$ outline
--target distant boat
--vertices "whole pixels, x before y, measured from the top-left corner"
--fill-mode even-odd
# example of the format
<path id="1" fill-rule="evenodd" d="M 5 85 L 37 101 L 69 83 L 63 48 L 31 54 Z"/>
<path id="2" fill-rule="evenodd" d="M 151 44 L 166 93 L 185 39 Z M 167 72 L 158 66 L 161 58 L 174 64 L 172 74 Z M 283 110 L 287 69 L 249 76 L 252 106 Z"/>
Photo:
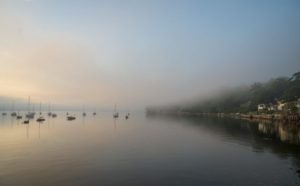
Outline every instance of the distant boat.
<path id="1" fill-rule="evenodd" d="M 52 116 L 51 110 L 51 106 L 49 102 L 48 109 L 48 116 Z"/>
<path id="2" fill-rule="evenodd" d="M 24 119 L 23 124 L 29 124 L 29 119 L 25 120 Z"/>
<path id="3" fill-rule="evenodd" d="M 84 116 L 86 116 L 85 107 L 83 104 L 83 111 L 82 116 L 86 117 Z"/>
<path id="4" fill-rule="evenodd" d="M 42 115 L 42 103 L 40 101 L 39 108 L 39 115 Z"/>
<path id="5" fill-rule="evenodd" d="M 36 121 L 39 122 L 41 122 L 45 121 L 45 117 L 44 119 L 41 115 Z"/>
<path id="6" fill-rule="evenodd" d="M 96 114 L 96 112 L 93 112 L 94 117 Z"/>
<path id="7" fill-rule="evenodd" d="M 39 109 L 39 113 L 40 117 L 35 121 L 40 122 L 46 121 L 45 120 L 45 119 L 42 115 L 42 104 L 40 101 Z"/>
<path id="8" fill-rule="evenodd" d="M 28 113 L 24 116 L 28 119 L 33 119 L 35 116 L 35 112 L 30 112 L 30 95 L 28 98 Z"/>
<path id="9" fill-rule="evenodd" d="M 72 121 L 70 120 L 75 120 L 77 118 L 73 116 L 67 116 L 67 120 Z"/>
<path id="10" fill-rule="evenodd" d="M 127 115 L 125 117 L 126 120 L 129 119 L 129 115 L 131 114 L 127 113 Z"/>
<path id="11" fill-rule="evenodd" d="M 113 116 L 114 118 L 118 118 L 119 117 L 119 113 L 114 113 Z"/>
<path id="12" fill-rule="evenodd" d="M 13 113 L 12 111 L 11 116 L 13 117 L 17 116 L 17 113 L 13 110 L 15 110 L 14 100 L 12 103 L 12 109 Z"/>
<path id="13" fill-rule="evenodd" d="M 2 115 L 2 116 L 6 116 L 8 114 L 4 111 L 6 110 L 5 107 L 5 106 L 3 106 Z"/>
<path id="14" fill-rule="evenodd" d="M 35 117 L 35 113 L 34 112 L 30 112 L 26 114 L 26 118 L 31 119 L 33 119 Z"/>
<path id="15" fill-rule="evenodd" d="M 49 106 L 48 111 L 49 109 L 48 115 L 49 117 L 56 118 L 57 116 L 58 115 L 53 112 L 51 112 L 51 106 L 49 103 L 49 105 L 48 108 Z"/>
<path id="16" fill-rule="evenodd" d="M 17 115 L 16 118 L 17 119 L 22 119 L 22 116 L 21 115 Z"/>
<path id="17" fill-rule="evenodd" d="M 116 110 L 116 106 L 115 104 L 114 109 L 113 118 L 118 118 L 119 116 L 119 114 Z"/>

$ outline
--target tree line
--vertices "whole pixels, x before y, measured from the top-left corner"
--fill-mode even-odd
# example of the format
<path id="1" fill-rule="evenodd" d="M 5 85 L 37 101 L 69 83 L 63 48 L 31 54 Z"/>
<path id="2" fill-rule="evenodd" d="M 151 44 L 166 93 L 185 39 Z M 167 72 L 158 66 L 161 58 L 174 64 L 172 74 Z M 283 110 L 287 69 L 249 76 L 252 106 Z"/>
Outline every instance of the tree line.
<path id="1" fill-rule="evenodd" d="M 300 72 L 298 72 L 289 77 L 281 77 L 269 80 L 268 82 L 262 83 L 257 82 L 252 84 L 252 85 L 235 88 L 228 90 L 221 94 L 212 98 L 200 101 L 196 101 L 192 103 L 185 105 L 179 105 L 167 107 L 160 107 L 160 110 L 167 111 L 197 112 L 202 113 L 247 113 L 257 111 L 257 104 L 272 104 L 276 105 L 278 101 L 283 102 L 292 102 L 298 100 L 300 97 Z M 155 109 L 157 112 L 157 108 L 148 108 L 148 112 L 150 110 L 154 111 Z"/>

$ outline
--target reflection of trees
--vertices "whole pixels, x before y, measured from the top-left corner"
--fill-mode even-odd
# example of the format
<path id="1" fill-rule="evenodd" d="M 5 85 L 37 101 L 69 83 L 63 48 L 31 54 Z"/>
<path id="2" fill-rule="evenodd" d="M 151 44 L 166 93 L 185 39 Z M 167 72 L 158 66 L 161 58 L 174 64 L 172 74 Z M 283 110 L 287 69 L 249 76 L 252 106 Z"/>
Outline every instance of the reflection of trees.
<path id="1" fill-rule="evenodd" d="M 213 134 L 218 138 L 222 138 L 222 140 L 237 143 L 244 146 L 248 146 L 252 147 L 253 151 L 257 152 L 261 152 L 268 151 L 276 155 L 280 158 L 286 159 L 287 158 L 291 158 L 296 169 L 298 169 L 297 173 L 300 177 L 300 135 L 300 127 L 295 124 L 277 123 L 261 123 L 242 120 L 238 120 L 229 118 L 219 118 L 187 117 L 185 118 L 177 116 L 172 117 L 162 116 L 149 116 L 149 119 L 157 117 L 162 117 L 168 120 L 174 121 L 174 123 L 181 124 L 187 127 L 193 127 L 194 130 L 205 130 Z"/>
<path id="2" fill-rule="evenodd" d="M 300 145 L 300 126 L 294 124 L 284 123 L 259 123 L 258 125 L 258 129 L 259 131 L 267 136 L 273 136 L 274 138 L 278 138 L 281 142 L 285 142 L 287 143 Z"/>

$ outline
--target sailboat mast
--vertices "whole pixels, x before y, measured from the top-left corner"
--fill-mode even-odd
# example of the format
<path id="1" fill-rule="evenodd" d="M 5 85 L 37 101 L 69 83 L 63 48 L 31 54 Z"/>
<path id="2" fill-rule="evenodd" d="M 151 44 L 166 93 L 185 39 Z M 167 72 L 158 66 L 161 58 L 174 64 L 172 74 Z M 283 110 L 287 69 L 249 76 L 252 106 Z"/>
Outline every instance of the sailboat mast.
<path id="1" fill-rule="evenodd" d="M 12 101 L 12 110 L 11 110 L 13 113 L 14 109 L 14 101 Z"/>
<path id="2" fill-rule="evenodd" d="M 41 114 L 41 101 L 39 106 L 40 116 Z"/>
<path id="3" fill-rule="evenodd" d="M 28 98 L 28 109 L 27 107 L 29 113 L 30 111 L 30 95 Z"/>

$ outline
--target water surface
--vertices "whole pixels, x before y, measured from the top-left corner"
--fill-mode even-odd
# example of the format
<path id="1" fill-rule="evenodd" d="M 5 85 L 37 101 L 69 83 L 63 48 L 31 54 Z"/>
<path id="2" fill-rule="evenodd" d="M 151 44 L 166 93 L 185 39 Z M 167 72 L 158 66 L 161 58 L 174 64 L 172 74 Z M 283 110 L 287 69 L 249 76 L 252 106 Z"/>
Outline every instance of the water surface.
<path id="1" fill-rule="evenodd" d="M 45 122 L 40 124 L 32 120 L 29 125 L 25 125 L 10 116 L 0 116 L 0 185 L 18 186 L 37 185 L 156 185 L 271 185 L 286 185 L 291 186 L 300 184 L 300 130 L 299 126 L 289 124 L 269 123 L 259 123 L 229 119 L 185 117 L 164 117 L 146 116 L 141 113 L 132 113 L 129 120 L 125 120 L 123 113 L 119 119 L 114 120 L 111 113 L 99 113 L 94 117 L 90 112 L 86 117 L 82 117 L 80 113 L 74 113 L 78 118 L 73 121 L 66 121 L 65 113 L 60 112 L 57 118 L 46 118 Z"/>

